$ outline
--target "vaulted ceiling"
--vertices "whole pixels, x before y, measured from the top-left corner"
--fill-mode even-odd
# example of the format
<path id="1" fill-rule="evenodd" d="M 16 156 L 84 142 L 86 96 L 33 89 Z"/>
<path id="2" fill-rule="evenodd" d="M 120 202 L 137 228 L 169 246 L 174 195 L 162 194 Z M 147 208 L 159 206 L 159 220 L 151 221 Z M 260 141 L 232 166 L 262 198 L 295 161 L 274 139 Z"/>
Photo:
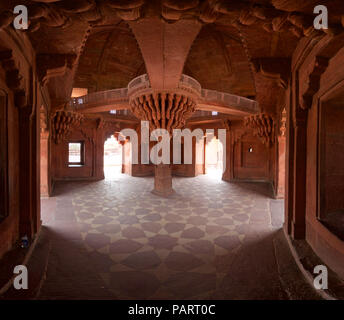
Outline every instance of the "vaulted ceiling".
<path id="1" fill-rule="evenodd" d="M 30 23 L 27 33 L 39 58 L 37 64 L 48 68 L 53 67 L 60 56 L 67 55 L 65 60 L 70 70 L 65 75 L 49 80 L 48 84 L 53 97 L 59 102 L 69 99 L 72 87 L 87 87 L 91 91 L 97 91 L 125 87 L 133 77 L 147 72 L 147 62 L 143 57 L 142 50 L 132 23 L 156 16 L 168 26 L 183 20 L 193 20 L 201 25 L 200 30 L 192 42 L 182 69 L 184 73 L 196 78 L 203 87 L 249 97 L 256 97 L 259 88 L 266 88 L 254 65 L 256 59 L 290 58 L 298 43 L 304 36 L 325 35 L 322 31 L 316 32 L 313 27 L 313 8 L 319 4 L 319 0 L 177 0 L 24 0 L 8 0 L 0 2 L 0 28 L 9 27 L 13 18 L 13 9 L 15 5 L 23 4 L 28 6 Z M 342 0 L 328 0 L 321 3 L 327 5 L 330 13 L 330 33 L 343 28 L 344 5 Z M 154 55 L 150 62 L 154 62 Z"/>
<path id="2" fill-rule="evenodd" d="M 118 88 L 126 87 L 129 81 L 137 76 L 145 73 L 145 64 L 135 38 L 131 31 L 126 23 L 122 21 L 115 26 L 103 26 L 95 27 L 89 37 L 80 59 L 79 64 L 75 78 L 74 85 L 76 87 L 88 88 L 89 92 L 96 91 L 100 91 Z"/>

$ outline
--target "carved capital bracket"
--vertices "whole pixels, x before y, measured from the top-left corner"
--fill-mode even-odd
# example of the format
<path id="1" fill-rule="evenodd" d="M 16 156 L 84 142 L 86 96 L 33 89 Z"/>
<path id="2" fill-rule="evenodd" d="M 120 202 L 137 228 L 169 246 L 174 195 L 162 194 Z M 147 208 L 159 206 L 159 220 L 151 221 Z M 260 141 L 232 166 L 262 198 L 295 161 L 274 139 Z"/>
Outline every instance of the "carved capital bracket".
<path id="1" fill-rule="evenodd" d="M 260 74 L 264 77 L 271 80 L 275 80 L 279 86 L 285 89 L 287 88 L 291 70 L 291 62 L 289 58 L 257 58 L 252 60 L 253 66 L 256 73 Z"/>
<path id="2" fill-rule="evenodd" d="M 60 143 L 70 132 L 72 128 L 76 128 L 79 127 L 82 121 L 84 116 L 81 114 L 75 112 L 71 112 L 62 110 L 56 112 L 52 118 L 52 130 L 53 138 L 56 144 Z"/>
<path id="3" fill-rule="evenodd" d="M 184 127 L 187 119 L 195 112 L 196 103 L 194 99 L 183 94 L 166 92 L 162 92 L 160 93 L 148 93 L 132 98 L 130 102 L 131 106 L 131 110 L 138 119 L 149 121 L 151 130 L 160 129 L 160 128 L 165 129 L 172 134 L 173 129 L 179 129 Z"/>
<path id="4" fill-rule="evenodd" d="M 72 69 L 75 63 L 77 57 L 76 55 L 62 54 L 39 54 L 36 59 L 37 59 L 37 73 L 39 81 L 44 85 L 51 78 L 59 76 L 63 76 L 66 73 L 67 69 Z"/>
<path id="5" fill-rule="evenodd" d="M 268 146 L 272 145 L 274 143 L 275 135 L 274 121 L 272 117 L 269 115 L 264 113 L 260 113 L 262 114 L 259 114 L 247 117 L 244 120 L 244 124 L 247 128 L 251 128 L 253 130 L 253 134 L 261 139 L 264 144 Z"/>

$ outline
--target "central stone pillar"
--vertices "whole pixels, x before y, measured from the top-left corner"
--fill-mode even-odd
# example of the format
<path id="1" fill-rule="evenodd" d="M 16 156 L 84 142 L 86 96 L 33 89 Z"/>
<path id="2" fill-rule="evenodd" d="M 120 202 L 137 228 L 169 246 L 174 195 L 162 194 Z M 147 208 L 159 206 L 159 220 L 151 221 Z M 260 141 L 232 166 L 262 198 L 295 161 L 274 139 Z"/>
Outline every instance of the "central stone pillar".
<path id="1" fill-rule="evenodd" d="M 167 197 L 174 193 L 174 191 L 172 187 L 172 172 L 171 165 L 165 164 L 160 164 L 155 166 L 154 188 L 151 193 L 158 195 L 158 196 Z"/>
<path id="2" fill-rule="evenodd" d="M 175 89 L 174 92 L 169 91 L 157 92 L 149 89 L 142 93 L 137 93 L 130 98 L 131 110 L 136 117 L 142 120 L 149 122 L 150 131 L 160 129 L 164 129 L 172 137 L 173 130 L 185 127 L 186 118 L 187 120 L 195 110 L 196 102 L 197 97 L 189 91 L 183 91 L 180 89 Z M 155 166 L 155 179 L 153 193 L 163 197 L 167 197 L 174 193 L 172 186 L 172 176 L 171 172 L 172 166 L 169 164 L 160 164 Z"/>

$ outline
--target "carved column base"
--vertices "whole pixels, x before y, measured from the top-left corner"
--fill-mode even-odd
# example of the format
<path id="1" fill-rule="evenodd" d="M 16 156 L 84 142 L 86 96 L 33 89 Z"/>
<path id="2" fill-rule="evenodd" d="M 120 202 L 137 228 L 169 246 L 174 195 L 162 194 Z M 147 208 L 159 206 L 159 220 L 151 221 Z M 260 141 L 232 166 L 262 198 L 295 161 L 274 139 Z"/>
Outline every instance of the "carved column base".
<path id="1" fill-rule="evenodd" d="M 156 166 L 155 167 L 154 189 L 152 191 L 153 194 L 163 197 L 167 197 L 175 193 L 175 192 L 172 187 L 172 180 L 171 167 L 172 166 L 168 165 L 161 164 Z"/>

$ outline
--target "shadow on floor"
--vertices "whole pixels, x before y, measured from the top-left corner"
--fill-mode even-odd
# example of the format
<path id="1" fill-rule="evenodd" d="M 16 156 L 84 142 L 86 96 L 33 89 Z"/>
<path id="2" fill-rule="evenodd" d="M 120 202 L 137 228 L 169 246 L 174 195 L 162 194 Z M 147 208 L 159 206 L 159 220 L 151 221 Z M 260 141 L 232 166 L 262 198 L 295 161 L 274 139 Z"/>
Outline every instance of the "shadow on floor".
<path id="1" fill-rule="evenodd" d="M 159 198 L 150 193 L 153 179 L 124 176 L 115 181 L 81 182 L 61 182 L 56 185 L 55 206 L 51 203 L 41 207 L 54 212 L 42 213 L 52 245 L 46 280 L 41 290 L 40 299 L 227 299 L 286 299 L 287 295 L 280 282 L 272 240 L 282 224 L 283 214 L 273 223 L 270 200 L 266 195 L 266 188 L 263 184 L 218 182 L 205 176 L 189 179 L 177 178 L 173 181 L 179 193 L 172 199 Z"/>

